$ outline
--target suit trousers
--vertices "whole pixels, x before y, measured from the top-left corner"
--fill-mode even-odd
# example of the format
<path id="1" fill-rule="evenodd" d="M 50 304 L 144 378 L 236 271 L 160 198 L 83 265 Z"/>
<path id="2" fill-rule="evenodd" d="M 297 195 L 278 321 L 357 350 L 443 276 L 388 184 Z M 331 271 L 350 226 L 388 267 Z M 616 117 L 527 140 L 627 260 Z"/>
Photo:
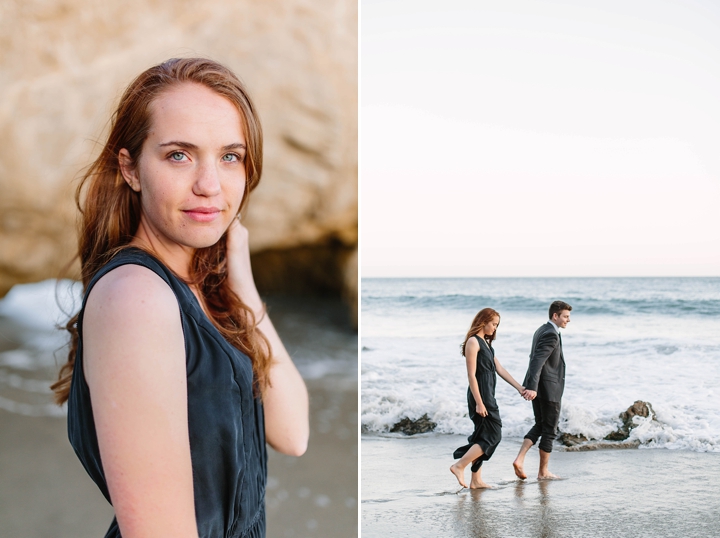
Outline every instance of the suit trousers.
<path id="1" fill-rule="evenodd" d="M 559 420 L 561 406 L 560 402 L 552 402 L 539 398 L 535 398 L 532 403 L 535 420 L 535 424 L 525 436 L 525 439 L 529 439 L 535 445 L 540 437 L 539 449 L 545 452 L 552 452 L 553 441 L 557 435 L 557 428 Z"/>

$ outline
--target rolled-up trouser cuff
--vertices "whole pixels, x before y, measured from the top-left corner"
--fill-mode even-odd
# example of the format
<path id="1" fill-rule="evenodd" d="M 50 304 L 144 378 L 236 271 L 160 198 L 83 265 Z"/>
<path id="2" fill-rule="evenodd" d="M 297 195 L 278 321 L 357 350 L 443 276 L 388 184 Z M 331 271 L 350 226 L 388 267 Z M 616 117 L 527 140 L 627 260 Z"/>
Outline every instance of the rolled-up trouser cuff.
<path id="1" fill-rule="evenodd" d="M 546 452 L 552 452 L 553 442 L 557 435 L 557 426 L 559 421 L 560 411 L 560 402 L 550 402 L 537 398 L 532 401 L 535 423 L 525 437 L 535 444 L 540 440 L 538 448 Z"/>

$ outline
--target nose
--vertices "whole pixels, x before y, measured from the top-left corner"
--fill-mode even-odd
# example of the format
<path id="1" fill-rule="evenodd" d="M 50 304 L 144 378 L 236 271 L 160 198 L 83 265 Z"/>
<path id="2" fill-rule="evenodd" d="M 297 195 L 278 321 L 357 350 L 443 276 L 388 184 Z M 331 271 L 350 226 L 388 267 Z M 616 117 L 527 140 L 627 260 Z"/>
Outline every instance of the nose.
<path id="1" fill-rule="evenodd" d="M 197 169 L 197 174 L 193 188 L 194 195 L 209 197 L 214 196 L 220 193 L 220 180 L 217 168 L 214 163 L 210 162 L 200 163 Z"/>

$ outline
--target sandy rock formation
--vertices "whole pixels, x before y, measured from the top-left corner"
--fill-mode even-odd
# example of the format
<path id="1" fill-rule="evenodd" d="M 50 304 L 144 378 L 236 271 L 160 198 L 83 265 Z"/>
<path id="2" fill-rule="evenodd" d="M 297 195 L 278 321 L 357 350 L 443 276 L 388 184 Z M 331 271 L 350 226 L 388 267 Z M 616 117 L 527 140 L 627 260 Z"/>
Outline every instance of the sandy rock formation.
<path id="1" fill-rule="evenodd" d="M 425 414 L 421 417 L 414 421 L 407 417 L 405 417 L 395 424 L 390 430 L 391 433 L 403 433 L 406 435 L 413 435 L 431 432 L 436 428 L 437 424 L 431 420 L 427 414 Z"/>
<path id="2" fill-rule="evenodd" d="M 243 220 L 250 230 L 252 253 L 275 252 L 281 265 L 293 260 L 297 249 L 314 249 L 332 260 L 329 277 L 350 296 L 357 287 L 357 266 L 346 266 L 357 246 L 357 3 L 352 0 L 268 0 L 263 2 L 210 0 L 109 0 L 7 0 L 0 5 L 0 297 L 14 284 L 57 276 L 59 269 L 72 258 L 75 248 L 73 181 L 96 154 L 111 112 L 124 87 L 142 70 L 173 56 L 207 56 L 227 64 L 246 82 L 257 104 L 264 126 L 266 145 L 264 177 Z M 269 267 L 268 272 L 283 273 L 280 269 Z M 320 261 L 306 264 L 313 269 Z"/>
<path id="3" fill-rule="evenodd" d="M 629 438 L 631 430 L 635 428 L 637 424 L 633 418 L 637 416 L 643 418 L 650 418 L 655 421 L 655 414 L 650 403 L 638 400 L 633 403 L 628 409 L 620 414 L 618 418 L 622 421 L 622 425 L 615 431 L 607 435 L 604 439 L 608 441 L 624 441 Z"/>
<path id="4" fill-rule="evenodd" d="M 564 450 L 573 451 L 584 451 L 604 449 L 636 448 L 641 444 L 637 439 L 629 440 L 631 430 L 638 425 L 633 417 L 649 418 L 652 420 L 656 420 L 654 411 L 650 403 L 638 400 L 633 403 L 627 410 L 619 414 L 618 418 L 623 422 L 616 430 L 605 436 L 602 440 L 594 439 L 590 439 L 582 434 L 572 434 L 565 432 L 559 432 L 558 441 L 567 448 Z"/>

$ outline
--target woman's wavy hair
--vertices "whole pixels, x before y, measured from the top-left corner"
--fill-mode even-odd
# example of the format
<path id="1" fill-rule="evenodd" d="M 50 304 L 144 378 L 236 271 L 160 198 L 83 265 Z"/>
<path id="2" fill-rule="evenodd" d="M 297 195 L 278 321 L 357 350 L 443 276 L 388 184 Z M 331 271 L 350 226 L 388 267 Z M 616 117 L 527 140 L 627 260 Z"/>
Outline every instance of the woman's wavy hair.
<path id="1" fill-rule="evenodd" d="M 498 312 L 491 308 L 484 308 L 476 314 L 471 324 L 471 326 L 461 346 L 461 352 L 464 357 L 465 353 L 465 347 L 468 340 L 479 332 L 481 328 L 490 322 L 496 315 L 499 319 L 500 317 Z M 496 337 L 496 330 L 490 335 L 485 335 L 485 339 L 489 346 L 492 347 L 492 342 Z"/>
<path id="2" fill-rule="evenodd" d="M 76 190 L 76 203 L 80 212 L 79 227 L 79 255 L 84 290 L 98 271 L 120 251 L 127 247 L 137 231 L 141 214 L 141 195 L 128 187 L 120 172 L 118 154 L 125 147 L 136 165 L 139 160 L 144 142 L 151 127 L 151 104 L 164 92 L 183 83 L 201 84 L 232 102 L 240 114 L 247 147 L 245 163 L 246 183 L 240 211 L 248 201 L 248 194 L 259 184 L 262 168 L 262 130 L 256 110 L 243 84 L 229 69 L 212 60 L 200 58 L 169 59 L 143 72 L 126 89 L 112 118 L 108 138 L 99 156 L 86 171 Z M 252 360 L 256 396 L 261 396 L 269 381 L 268 375 L 272 360 L 268 341 L 258 329 L 254 313 L 230 287 L 227 276 L 226 253 L 226 234 L 214 245 L 196 250 L 192 259 L 188 284 L 197 286 L 213 322 L 228 341 Z M 51 386 L 58 404 L 64 403 L 68 398 L 79 338 L 77 314 L 65 325 L 71 336 L 68 360 L 60 369 L 58 381 Z"/>

